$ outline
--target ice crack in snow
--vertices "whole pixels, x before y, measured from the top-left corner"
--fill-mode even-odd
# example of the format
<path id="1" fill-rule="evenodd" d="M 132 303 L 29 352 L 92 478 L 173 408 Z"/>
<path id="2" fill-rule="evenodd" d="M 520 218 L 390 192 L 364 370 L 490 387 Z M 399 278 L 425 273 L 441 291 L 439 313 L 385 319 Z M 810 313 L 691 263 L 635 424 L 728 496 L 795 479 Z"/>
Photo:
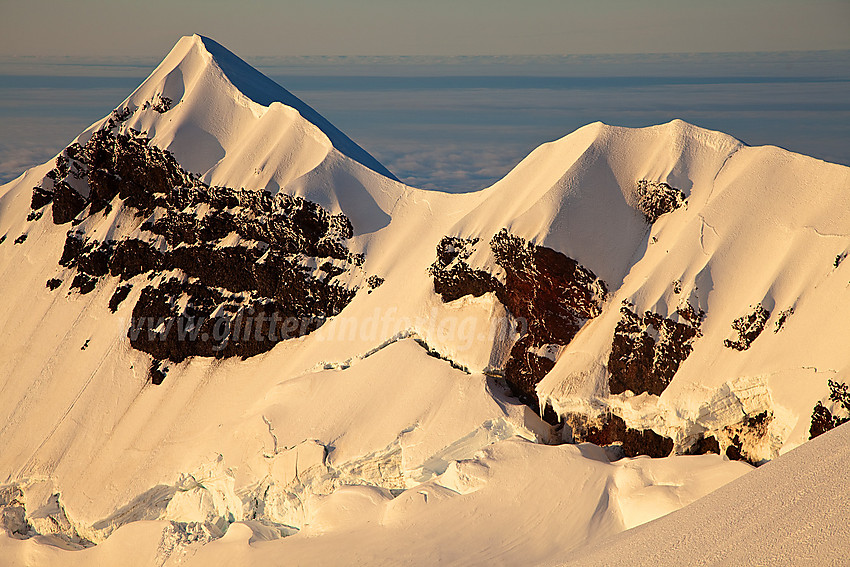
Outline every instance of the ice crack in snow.
<path id="1" fill-rule="evenodd" d="M 703 253 L 708 255 L 705 249 L 704 238 L 704 230 L 707 225 L 716 236 L 720 236 L 715 227 L 708 223 L 705 219 L 703 214 L 698 214 L 701 221 L 700 232 L 700 245 Z"/>
<path id="2" fill-rule="evenodd" d="M 802 228 L 812 231 L 819 236 L 823 237 L 834 238 L 843 238 L 849 235 L 845 233 L 840 233 L 836 234 L 832 233 L 823 233 L 813 226 L 807 225 Z"/>
<path id="3" fill-rule="evenodd" d="M 279 451 L 278 450 L 278 439 L 275 433 L 274 434 L 273 426 L 269 420 L 267 419 L 265 415 L 261 415 L 262 419 L 267 426 L 270 434 L 273 440 L 273 450 L 272 455 L 276 455 Z"/>

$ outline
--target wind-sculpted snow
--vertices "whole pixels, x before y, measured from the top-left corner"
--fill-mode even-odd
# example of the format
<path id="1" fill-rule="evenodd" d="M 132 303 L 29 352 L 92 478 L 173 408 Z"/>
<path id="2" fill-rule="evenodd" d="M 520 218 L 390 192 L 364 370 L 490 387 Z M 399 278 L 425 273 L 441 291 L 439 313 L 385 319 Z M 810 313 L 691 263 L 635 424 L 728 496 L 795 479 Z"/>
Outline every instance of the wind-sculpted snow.
<path id="1" fill-rule="evenodd" d="M 754 564 L 800 566 L 843 565 L 848 560 L 845 543 L 850 537 L 850 513 L 838 500 L 845 496 L 850 474 L 846 465 L 850 454 L 850 427 L 843 426 L 729 483 L 703 498 L 664 517 L 619 534 L 601 545 L 594 544 L 551 559 L 546 565 L 586 567 L 621 565 L 645 567 L 692 565 L 715 566 Z"/>
<path id="2" fill-rule="evenodd" d="M 394 175 L 379 162 L 356 144 L 311 107 L 210 38 L 199 37 L 205 50 L 213 57 L 216 63 L 234 86 L 243 94 L 258 104 L 268 107 L 276 101 L 296 110 L 306 119 L 316 126 L 328 137 L 335 147 L 351 158 L 380 174 L 395 180 Z"/>

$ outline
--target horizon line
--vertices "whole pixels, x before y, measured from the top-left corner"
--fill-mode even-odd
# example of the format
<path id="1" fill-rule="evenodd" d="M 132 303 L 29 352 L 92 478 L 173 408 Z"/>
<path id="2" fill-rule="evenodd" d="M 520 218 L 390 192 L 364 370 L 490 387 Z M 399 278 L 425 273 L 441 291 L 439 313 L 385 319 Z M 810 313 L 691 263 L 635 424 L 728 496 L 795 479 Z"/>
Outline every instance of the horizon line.
<path id="1" fill-rule="evenodd" d="M 850 53 L 850 48 L 837 48 L 833 49 L 800 49 L 766 50 L 716 51 L 667 51 L 621 52 L 569 53 L 543 53 L 535 54 L 513 53 L 487 54 L 350 54 L 290 54 L 286 55 L 264 54 L 238 55 L 244 59 L 275 59 L 279 60 L 312 58 L 321 59 L 327 58 L 346 59 L 449 59 L 472 58 L 482 59 L 491 58 L 560 58 L 618 56 L 641 56 L 752 55 L 803 54 Z M 135 61 L 139 62 L 160 61 L 165 56 L 105 55 L 80 54 L 72 55 L 51 54 L 47 55 L 23 54 L 0 54 L 0 61 L 8 62 L 17 59 L 69 61 L 70 60 L 92 60 L 90 64 Z"/>

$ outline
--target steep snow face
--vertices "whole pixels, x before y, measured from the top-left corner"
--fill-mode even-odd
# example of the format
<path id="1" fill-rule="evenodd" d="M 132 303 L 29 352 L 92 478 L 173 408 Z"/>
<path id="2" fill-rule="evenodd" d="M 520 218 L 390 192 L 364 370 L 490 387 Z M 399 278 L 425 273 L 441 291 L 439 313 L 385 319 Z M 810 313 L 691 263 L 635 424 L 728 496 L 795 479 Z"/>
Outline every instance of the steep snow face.
<path id="1" fill-rule="evenodd" d="M 499 228 L 506 227 L 514 234 L 562 252 L 596 273 L 613 289 L 618 288 L 631 267 L 643 252 L 648 227 L 638 207 L 637 182 L 641 180 L 664 181 L 690 195 L 695 187 L 709 187 L 726 159 L 743 144 L 726 134 L 708 131 L 679 120 L 655 127 L 639 129 L 614 127 L 599 123 L 590 124 L 559 140 L 540 146 L 504 178 L 485 191 L 481 205 L 454 226 L 452 231 L 488 238 Z"/>
<path id="2" fill-rule="evenodd" d="M 109 540 L 73 560 L 108 563 L 134 540 L 153 542 L 140 564 L 174 562 L 197 550 L 199 563 L 227 548 L 241 561 L 263 540 L 261 556 L 339 557 L 358 543 L 368 563 L 469 556 L 472 562 L 542 560 L 672 511 L 751 469 L 731 457 L 762 463 L 806 439 L 813 405 L 827 396 L 827 378 L 842 378 L 850 368 L 847 327 L 850 283 L 850 170 L 773 148 L 750 148 L 723 134 L 679 122 L 631 130 L 595 123 L 536 150 L 503 180 L 479 192 L 457 195 L 417 190 L 396 181 L 305 105 L 208 39 L 182 39 L 156 71 L 114 112 L 79 137 L 98 159 L 64 156 L 0 188 L 0 348 L 0 480 L 4 525 L 19 538 L 43 532 L 70 548 Z M 156 307 L 151 313 L 224 315 L 250 309 L 292 309 L 326 295 L 336 298 L 319 324 L 271 344 L 263 338 L 268 326 L 238 326 L 249 349 L 160 348 L 160 321 L 147 321 L 153 335 L 144 349 L 129 335 L 141 304 Z M 40 553 L 59 563 L 71 559 L 38 543 L 2 540 L 9 553 Z M 671 453 L 723 452 L 725 456 L 608 459 L 639 455 L 665 456 Z M 607 447 L 548 445 L 589 440 Z M 153 375 L 150 352 L 164 363 Z"/>
<path id="3" fill-rule="evenodd" d="M 239 92 L 261 106 L 273 108 L 279 103 L 295 110 L 304 118 L 320 130 L 326 136 L 336 149 L 348 157 L 381 174 L 392 179 L 397 179 L 392 173 L 309 106 L 276 83 L 272 81 L 216 42 L 206 37 L 192 36 L 195 43 L 200 42 L 205 50 L 210 54 L 218 67 Z"/>
<path id="4" fill-rule="evenodd" d="M 368 232 L 381 227 L 388 219 L 385 213 L 399 189 L 396 179 L 386 168 L 302 101 L 263 75 L 213 40 L 196 35 L 182 38 L 154 71 L 117 109 L 132 112 L 122 126 L 122 132 L 131 128 L 147 134 L 158 147 L 172 151 L 182 166 L 210 184 L 249 189 L 264 189 L 274 192 L 284 187 L 288 193 L 306 197 L 335 212 L 342 211 L 355 220 L 359 231 Z M 104 123 L 99 121 L 80 137 L 82 142 Z"/>
<path id="5" fill-rule="evenodd" d="M 655 430 L 685 445 L 705 433 L 715 434 L 723 445 L 732 441 L 742 415 L 752 420 L 766 411 L 749 457 L 754 461 L 768 459 L 808 438 L 810 407 L 825 395 L 825 380 L 848 369 L 848 351 L 838 345 L 848 339 L 846 327 L 848 279 L 842 259 L 850 243 L 850 170 L 773 148 L 739 148 L 706 183 L 693 183 L 686 207 L 661 217 L 651 228 L 644 249 L 607 308 L 564 352 L 552 372 L 540 384 L 537 391 L 565 414 L 582 406 L 588 412 L 588 400 L 605 398 L 633 423 L 652 424 Z M 635 391 L 609 397 L 614 358 L 626 355 L 612 350 L 612 335 L 635 346 L 641 342 L 622 334 L 624 301 L 635 314 L 648 313 L 686 323 L 686 312 L 699 314 L 698 334 L 689 341 L 687 354 L 664 393 Z M 662 329 L 648 328 L 646 337 L 659 346 L 663 343 Z M 649 361 L 665 354 L 657 347 L 647 353 Z M 629 355 L 640 359 L 635 347 Z"/>

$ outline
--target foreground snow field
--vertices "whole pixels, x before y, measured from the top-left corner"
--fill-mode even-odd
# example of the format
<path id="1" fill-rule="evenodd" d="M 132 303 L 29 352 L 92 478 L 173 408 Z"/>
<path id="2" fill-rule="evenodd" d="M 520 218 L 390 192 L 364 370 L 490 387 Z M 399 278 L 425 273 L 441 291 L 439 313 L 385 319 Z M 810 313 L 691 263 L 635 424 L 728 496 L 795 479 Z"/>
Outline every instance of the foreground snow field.
<path id="1" fill-rule="evenodd" d="M 36 565 L 133 565 L 382 564 L 432 564 L 439 561 L 467 564 L 528 564 L 539 558 L 542 565 L 727 565 L 756 563 L 766 565 L 844 565 L 846 558 L 846 542 L 850 536 L 848 515 L 841 490 L 849 482 L 847 466 L 850 429 L 841 427 L 726 485 L 676 512 L 611 537 L 593 539 L 583 547 L 558 547 L 539 530 L 553 523 L 566 532 L 588 520 L 581 508 L 589 499 L 581 497 L 568 501 L 580 514 L 572 522 L 573 513 L 550 516 L 550 506 L 540 506 L 540 517 L 512 517 L 491 541 L 470 547 L 469 517 L 424 515 L 418 523 L 400 530 L 394 525 L 381 534 L 376 522 L 357 531 L 321 536 L 326 545 L 311 545 L 310 538 L 267 541 L 258 527 L 242 523 L 233 524 L 225 537 L 202 547 L 196 544 L 166 558 L 179 539 L 168 522 L 137 522 L 120 529 L 102 545 L 79 552 L 67 552 L 32 540 L 22 541 L 0 535 L 0 550 L 9 563 Z M 347 500 L 349 514 L 376 506 L 375 496 L 352 491 L 338 500 Z M 524 555 L 504 542 L 529 538 L 534 555 Z M 585 447 L 591 460 L 569 471 L 588 473 L 593 457 L 592 449 Z M 592 524 L 597 534 L 607 529 L 600 516 Z M 615 472 L 615 476 L 633 467 L 634 462 Z M 572 483 L 579 485 L 587 477 L 577 476 Z M 577 490 L 568 488 L 566 494 L 575 497 Z M 481 521 L 491 524 L 488 515 Z M 559 490 L 556 499 L 564 497 Z"/>
<path id="2" fill-rule="evenodd" d="M 847 529 L 844 427 L 809 443 L 812 409 L 818 401 L 839 415 L 826 381 L 845 381 L 850 367 L 850 261 L 850 169 L 770 147 L 757 147 L 680 121 L 638 130 L 594 123 L 536 150 L 494 186 L 461 195 L 410 188 L 305 104 L 208 38 L 184 37 L 138 90 L 51 161 L 0 187 L 0 381 L 0 463 L 1 555 L 9 564 L 517 564 L 597 561 L 714 564 L 828 557 Z M 765 524 L 777 512 L 791 520 Z"/>
<path id="3" fill-rule="evenodd" d="M 850 526 L 846 500 L 850 476 L 847 464 L 850 457 L 850 427 L 839 427 L 723 487 L 688 506 L 655 521 L 617 535 L 596 548 L 583 547 L 557 560 L 556 565 L 692 565 L 696 566 L 753 564 L 801 566 L 806 565 L 845 565 L 847 561 L 847 543 L 850 539 Z"/>

